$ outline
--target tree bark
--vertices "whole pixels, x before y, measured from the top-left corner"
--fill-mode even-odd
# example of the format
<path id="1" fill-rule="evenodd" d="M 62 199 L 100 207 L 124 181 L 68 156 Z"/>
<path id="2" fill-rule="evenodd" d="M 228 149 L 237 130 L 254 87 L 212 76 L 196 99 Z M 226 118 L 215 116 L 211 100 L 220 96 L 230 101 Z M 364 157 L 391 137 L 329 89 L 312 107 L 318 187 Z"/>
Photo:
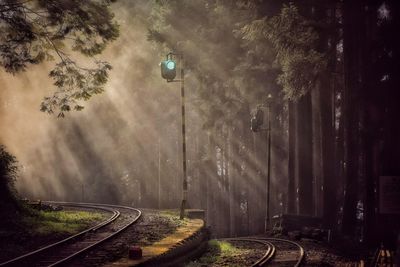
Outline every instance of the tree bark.
<path id="1" fill-rule="evenodd" d="M 359 88 L 360 70 L 358 50 L 360 49 L 359 34 L 360 28 L 360 17 L 362 13 L 362 4 L 360 0 L 344 1 L 344 79 L 345 83 L 344 96 L 344 127 L 345 149 L 345 185 L 344 196 L 343 221 L 342 230 L 344 234 L 350 235 L 354 235 L 357 223 L 356 216 L 356 210 L 358 198 L 359 182 L 359 160 L 358 156 L 359 116 L 358 112 L 359 104 L 358 100 Z M 359 18 L 356 20 L 352 19 L 355 17 Z"/>
<path id="2" fill-rule="evenodd" d="M 314 207 L 313 206 L 312 166 L 312 127 L 311 123 L 312 119 L 311 106 L 311 96 L 309 92 L 297 102 L 296 131 L 296 175 L 297 185 L 298 213 L 302 215 L 312 215 Z"/>
<path id="3" fill-rule="evenodd" d="M 296 135 L 297 129 L 296 131 L 295 110 L 295 103 L 289 101 L 288 106 L 289 119 L 288 154 L 288 178 L 287 209 L 288 214 L 296 214 L 296 189 L 295 191 L 296 185 L 295 175 L 296 147 Z"/>
<path id="4" fill-rule="evenodd" d="M 323 200 L 322 193 L 323 168 L 325 165 L 323 154 L 322 139 L 323 139 L 322 132 L 322 118 L 321 101 L 323 101 L 321 94 L 323 90 L 330 90 L 326 86 L 321 79 L 319 79 L 315 88 L 311 91 L 312 113 L 312 151 L 313 149 L 312 158 L 313 176 L 314 208 L 313 215 L 318 216 L 322 216 L 322 212 Z"/>

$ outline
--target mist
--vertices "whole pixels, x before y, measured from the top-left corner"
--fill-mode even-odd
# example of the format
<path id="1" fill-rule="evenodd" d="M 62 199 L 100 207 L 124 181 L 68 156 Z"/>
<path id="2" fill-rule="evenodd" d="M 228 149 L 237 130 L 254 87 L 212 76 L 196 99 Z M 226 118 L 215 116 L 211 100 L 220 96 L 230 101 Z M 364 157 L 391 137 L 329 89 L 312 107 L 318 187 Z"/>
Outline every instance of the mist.
<path id="1" fill-rule="evenodd" d="M 122 201 L 121 196 L 115 196 L 106 190 L 122 190 L 126 186 L 121 183 L 126 175 L 132 176 L 139 160 L 144 169 L 150 171 L 154 160 L 151 149 L 156 142 L 159 130 L 166 131 L 165 127 L 177 125 L 171 115 L 178 110 L 179 99 L 174 88 L 166 88 L 158 73 L 159 54 L 151 47 L 146 39 L 147 27 L 145 17 L 130 14 L 140 14 L 138 8 L 123 2 L 114 7 L 121 29 L 121 37 L 107 49 L 101 57 L 110 62 L 113 68 L 106 92 L 85 104 L 85 112 L 70 113 L 64 120 L 39 112 L 39 106 L 42 98 L 50 93 L 53 88 L 52 81 L 47 75 L 51 68 L 51 63 L 30 67 L 26 72 L 14 76 L 1 72 L 2 98 L 1 115 L 2 125 L 1 140 L 18 159 L 21 166 L 21 178 L 16 182 L 21 195 L 39 198 L 46 198 L 50 195 L 56 199 L 76 199 L 81 197 L 81 185 L 85 186 L 86 201 Z M 168 120 L 172 122 L 164 125 L 157 124 L 157 120 L 162 121 Z M 121 4 L 129 8 L 120 8 Z M 134 158 L 136 153 L 141 158 Z"/>
<path id="2" fill-rule="evenodd" d="M 32 199 L 116 203 L 148 208 L 178 208 L 182 195 L 182 174 L 180 97 L 179 84 L 168 83 L 160 77 L 159 63 L 169 50 L 148 41 L 148 30 L 151 25 L 151 3 L 132 1 L 119 1 L 113 7 L 121 32 L 120 37 L 99 56 L 113 66 L 105 92 L 84 103 L 85 109 L 80 112 L 71 112 L 63 119 L 40 112 L 39 107 L 42 98 L 52 92 L 53 86 L 48 74 L 52 67 L 51 62 L 31 67 L 25 72 L 14 76 L 1 71 L 0 78 L 2 86 L 0 116 L 3 127 L 0 136 L 0 141 L 17 157 L 20 167 L 20 178 L 15 182 L 20 196 Z M 212 118 L 208 107 L 198 104 L 205 91 L 204 84 L 188 69 L 186 76 L 188 173 L 189 189 L 189 208 L 206 208 L 208 221 L 214 227 L 217 234 L 228 235 L 229 231 L 224 225 L 230 216 L 236 216 L 237 224 L 247 232 L 258 232 L 263 226 L 263 216 L 257 210 L 264 209 L 266 168 L 265 161 L 267 147 L 265 134 L 251 134 L 248 124 L 251 117 L 251 110 L 265 93 L 265 87 L 239 80 L 234 87 L 240 90 L 230 90 L 224 85 L 209 85 L 206 93 L 215 92 L 216 97 L 209 95 L 210 101 L 229 111 Z M 193 17 L 192 21 L 176 19 L 183 29 L 168 35 L 172 39 L 190 38 L 195 42 L 177 44 L 190 61 L 202 65 L 220 81 L 228 80 L 232 73 L 229 68 L 238 51 L 218 45 L 219 40 L 227 37 L 210 31 L 211 40 L 200 40 L 193 29 L 203 18 L 193 2 L 193 12 L 184 17 Z M 280 180 L 273 179 L 271 200 L 276 212 L 283 210 L 285 179 L 287 175 L 283 165 L 273 165 L 273 177 L 279 174 Z M 272 149 L 272 157 L 282 163 L 288 159 L 280 147 L 285 136 L 275 132 L 274 139 L 279 140 Z M 245 131 L 232 133 L 222 121 L 234 119 L 239 114 L 238 122 Z M 218 90 L 222 90 L 228 95 L 241 97 L 249 101 L 244 104 L 221 100 Z M 234 18 L 221 13 L 222 23 L 233 23 Z M 281 117 L 273 117 L 280 130 L 286 127 Z M 229 202 L 232 198 L 238 208 L 229 215 Z M 212 121 L 218 131 L 213 132 L 204 125 Z M 257 85 L 249 96 L 248 91 L 239 89 Z M 234 41 L 235 37 L 231 32 L 228 37 Z M 272 78 L 261 78 L 262 83 Z M 208 163 L 215 160 L 216 166 Z"/>

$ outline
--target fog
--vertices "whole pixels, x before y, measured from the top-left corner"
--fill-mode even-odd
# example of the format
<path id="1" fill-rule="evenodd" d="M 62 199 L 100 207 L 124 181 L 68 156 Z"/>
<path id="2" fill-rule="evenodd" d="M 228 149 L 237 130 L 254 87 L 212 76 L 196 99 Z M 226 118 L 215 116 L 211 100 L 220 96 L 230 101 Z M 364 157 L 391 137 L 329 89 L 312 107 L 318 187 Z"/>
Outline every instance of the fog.
<path id="1" fill-rule="evenodd" d="M 121 29 L 121 36 L 99 57 L 110 62 L 113 66 L 106 92 L 85 103 L 85 110 L 81 112 L 73 112 L 63 119 L 40 112 L 38 108 L 43 97 L 50 94 L 54 87 L 48 73 L 51 69 L 51 63 L 30 67 L 27 72 L 13 76 L 4 72 L 0 76 L 2 86 L 1 95 L 1 119 L 2 123 L 1 140 L 18 159 L 21 169 L 21 176 L 17 181 L 17 186 L 21 195 L 43 199 L 50 198 L 70 200 L 80 198 L 82 184 L 85 188 L 85 201 L 120 201 L 122 196 L 118 196 L 112 191 L 125 189 L 125 185 L 121 184 L 125 176 L 132 176 L 135 169 L 135 161 L 140 160 L 144 168 L 151 170 L 154 158 L 152 150 L 160 131 L 168 131 L 178 126 L 178 122 L 173 114 L 177 113 L 179 105 L 178 88 L 166 84 L 159 76 L 159 67 L 160 55 L 146 39 L 147 29 L 145 16 L 138 16 L 140 7 L 131 6 L 126 3 L 120 3 L 114 7 Z M 131 158 L 138 150 L 142 151 L 139 158 Z M 167 121 L 173 122 L 163 125 L 156 121 Z M 91 187 L 97 188 L 92 192 Z"/>
<path id="2" fill-rule="evenodd" d="M 31 67 L 25 72 L 13 76 L 4 72 L 0 72 L 1 90 L 0 120 L 3 126 L 0 135 L 0 143 L 5 144 L 8 150 L 17 157 L 20 167 L 20 176 L 16 182 L 20 196 L 34 199 L 76 201 L 129 204 L 134 206 L 158 208 L 176 208 L 180 206 L 182 181 L 180 90 L 178 83 L 168 83 L 160 77 L 159 63 L 169 50 L 162 50 L 147 40 L 151 6 L 145 1 L 119 1 L 113 6 L 120 28 L 121 36 L 98 57 L 109 62 L 113 67 L 105 92 L 84 103 L 85 109 L 80 112 L 71 112 L 63 119 L 40 112 L 39 108 L 42 98 L 50 94 L 54 88 L 48 74 L 52 67 L 52 62 Z M 229 102 L 210 96 L 211 100 L 233 112 L 221 115 L 230 121 L 236 112 L 240 112 L 239 123 L 248 131 L 230 135 L 223 124 L 220 132 L 229 134 L 228 140 L 222 134 L 211 137 L 204 127 L 206 107 L 198 106 L 197 98 L 203 88 L 197 78 L 188 71 L 186 76 L 188 165 L 189 195 L 189 206 L 195 208 L 209 208 L 208 219 L 215 215 L 225 216 L 225 211 L 216 208 L 227 206 L 230 198 L 235 197 L 240 213 L 247 213 L 247 217 L 239 218 L 241 225 L 247 224 L 247 231 L 254 226 L 256 232 L 263 224 L 262 214 L 258 214 L 257 210 L 263 209 L 266 166 L 265 162 L 266 148 L 265 135 L 252 135 L 248 126 L 252 106 Z M 211 32 L 213 44 L 200 39 L 190 44 L 181 44 L 189 59 L 207 66 L 221 80 L 227 80 L 230 74 L 225 67 L 237 51 L 226 51 L 224 47 L 218 47 L 218 38 L 225 38 Z M 171 38 L 178 38 L 185 34 L 196 40 L 193 28 L 200 16 L 191 21 L 182 21 L 182 31 L 171 33 Z M 257 227 L 249 223 L 249 196 L 253 197 L 252 217 L 259 220 Z M 281 209 L 282 195 L 278 190 L 271 199 L 276 204 L 276 210 Z M 200 157 L 203 161 L 216 160 L 217 170 L 207 165 L 199 169 Z M 235 186 L 237 193 L 231 188 L 228 172 L 240 180 Z M 255 103 L 266 92 L 262 90 L 254 90 L 252 98 Z M 285 156 L 274 146 L 272 157 L 278 157 L 283 163 Z M 273 167 L 272 173 L 282 176 L 287 175 L 282 168 Z M 275 188 L 286 185 L 284 181 L 279 182 L 274 179 L 271 184 Z M 245 147 L 242 138 L 249 138 L 252 147 Z M 224 236 L 223 222 L 215 227 Z M 216 188 L 217 193 L 205 192 L 206 188 Z M 222 149 L 228 147 L 226 141 L 239 148 Z M 245 94 L 239 90 L 231 94 Z M 206 200 L 202 200 L 203 195 L 208 193 Z M 213 158 L 206 158 L 207 151 Z M 244 159 L 247 153 L 246 165 Z"/>

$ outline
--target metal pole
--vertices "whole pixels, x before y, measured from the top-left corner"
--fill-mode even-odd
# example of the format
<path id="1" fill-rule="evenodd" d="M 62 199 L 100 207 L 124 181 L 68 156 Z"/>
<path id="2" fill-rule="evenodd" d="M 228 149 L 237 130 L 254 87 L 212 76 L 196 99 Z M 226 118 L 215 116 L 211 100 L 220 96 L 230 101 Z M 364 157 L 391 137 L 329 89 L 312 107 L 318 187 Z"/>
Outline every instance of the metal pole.
<path id="1" fill-rule="evenodd" d="M 269 229 L 270 225 L 270 184 L 271 164 L 271 121 L 270 102 L 268 105 L 268 130 L 267 128 L 268 133 L 268 137 L 267 143 L 268 141 L 267 168 L 267 192 L 266 211 L 266 230 Z"/>
<path id="2" fill-rule="evenodd" d="M 82 201 L 83 203 L 84 201 L 84 184 L 82 181 L 81 187 Z"/>
<path id="3" fill-rule="evenodd" d="M 158 209 L 161 209 L 161 153 L 160 140 L 160 136 L 158 139 Z"/>
<path id="4" fill-rule="evenodd" d="M 182 125 L 182 150 L 183 158 L 182 156 L 183 172 L 183 190 L 181 207 L 180 212 L 180 219 L 183 219 L 185 214 L 185 208 L 187 200 L 187 176 L 186 155 L 186 140 L 185 119 L 185 103 L 184 82 L 184 62 L 183 54 L 180 55 L 181 69 L 181 103 Z"/>

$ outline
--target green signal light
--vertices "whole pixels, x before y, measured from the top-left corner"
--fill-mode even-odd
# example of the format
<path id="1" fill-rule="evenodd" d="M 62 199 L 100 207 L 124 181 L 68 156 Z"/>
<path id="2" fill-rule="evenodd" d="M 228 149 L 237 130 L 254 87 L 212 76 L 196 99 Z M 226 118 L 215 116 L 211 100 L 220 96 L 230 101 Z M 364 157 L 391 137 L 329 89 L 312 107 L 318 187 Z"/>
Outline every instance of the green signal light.
<path id="1" fill-rule="evenodd" d="M 176 69 L 177 65 L 175 61 L 170 59 L 168 59 L 166 60 L 161 62 L 161 74 L 162 78 L 167 79 L 165 80 L 172 81 L 176 76 Z"/>
<path id="2" fill-rule="evenodd" d="M 170 70 L 171 70 L 175 69 L 176 65 L 174 61 L 168 61 L 166 65 L 166 67 Z"/>

